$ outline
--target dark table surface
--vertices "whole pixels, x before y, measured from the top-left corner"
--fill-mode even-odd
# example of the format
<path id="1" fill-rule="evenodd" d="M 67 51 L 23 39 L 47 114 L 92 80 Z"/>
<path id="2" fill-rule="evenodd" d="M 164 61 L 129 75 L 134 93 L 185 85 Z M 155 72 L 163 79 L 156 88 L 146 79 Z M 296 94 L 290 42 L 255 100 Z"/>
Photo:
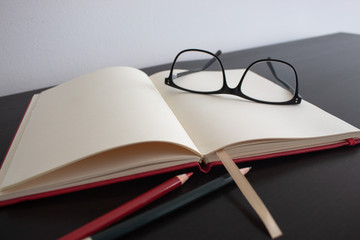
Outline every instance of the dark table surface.
<path id="1" fill-rule="evenodd" d="M 247 177 L 274 217 L 285 235 L 279 239 L 360 239 L 360 148 L 355 146 L 285 157 L 276 158 L 247 163 L 243 163 L 238 166 L 253 166 Z M 300 83 L 300 92 L 303 98 L 360 129 L 360 110 L 359 103 L 360 81 L 360 35 L 339 33 L 330 35 L 222 54 L 221 58 L 226 68 L 243 68 L 255 60 L 268 57 L 277 58 L 290 62 L 297 69 Z M 0 239 L 54 239 L 63 235 L 116 207 L 173 176 L 174 172 L 155 176 L 96 188 L 17 204 L 0 208 Z M 154 222 L 129 235 L 124 239 L 270 239 L 264 226 L 234 184 L 232 184 L 168 216 Z M 0 159 L 3 159 L 24 113 L 31 96 L 41 90 L 0 97 Z M 145 208 L 144 211 L 176 197 L 226 172 L 222 166 L 214 167 L 208 175 L 195 170 L 195 174 L 185 185 Z M 143 69 L 146 73 L 151 74 L 161 70 L 169 69 L 169 64 Z"/>

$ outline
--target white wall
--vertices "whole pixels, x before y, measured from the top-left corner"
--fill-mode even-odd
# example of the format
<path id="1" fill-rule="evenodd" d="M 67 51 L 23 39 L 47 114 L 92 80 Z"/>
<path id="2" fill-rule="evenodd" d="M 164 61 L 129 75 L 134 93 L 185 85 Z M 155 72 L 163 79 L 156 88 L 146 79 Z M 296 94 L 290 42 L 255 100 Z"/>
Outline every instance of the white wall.
<path id="1" fill-rule="evenodd" d="M 70 0 L 66 1 L 28 0 L 0 0 L 0 96 L 53 85 L 72 79 L 82 74 L 102 68 L 117 65 L 133 66 L 138 68 L 171 62 L 175 54 L 180 50 L 191 47 L 207 49 L 213 51 L 221 48 L 224 52 L 338 32 L 360 33 L 360 1 L 350 0 L 333 1 L 329 0 L 286 0 L 249 0 L 245 1 L 227 0 L 214 0 L 208 1 L 184 0 L 180 1 L 170 0 L 130 0 L 126 1 L 112 0 Z"/>

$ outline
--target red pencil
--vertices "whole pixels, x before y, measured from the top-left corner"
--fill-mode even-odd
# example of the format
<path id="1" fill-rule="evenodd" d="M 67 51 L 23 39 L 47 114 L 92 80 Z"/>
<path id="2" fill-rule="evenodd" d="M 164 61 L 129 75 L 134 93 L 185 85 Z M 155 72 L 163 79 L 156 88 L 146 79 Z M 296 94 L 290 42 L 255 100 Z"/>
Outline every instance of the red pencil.
<path id="1" fill-rule="evenodd" d="M 186 182 L 193 173 L 191 171 L 190 173 L 179 175 L 172 178 L 168 180 L 154 188 L 142 194 L 126 203 L 115 209 L 92 221 L 75 230 L 64 236 L 57 240 L 70 240 L 81 239 L 101 230 L 107 227 L 113 223 L 120 220 L 139 209 L 143 207 L 164 195 L 177 188 Z"/>

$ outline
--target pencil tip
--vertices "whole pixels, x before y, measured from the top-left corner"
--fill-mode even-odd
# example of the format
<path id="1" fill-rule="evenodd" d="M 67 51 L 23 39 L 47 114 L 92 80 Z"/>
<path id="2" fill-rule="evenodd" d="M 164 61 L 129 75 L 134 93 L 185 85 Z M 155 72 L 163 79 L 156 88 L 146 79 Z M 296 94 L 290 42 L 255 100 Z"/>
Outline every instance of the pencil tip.
<path id="1" fill-rule="evenodd" d="M 193 172 L 188 172 L 190 173 L 182 174 L 177 176 L 178 178 L 181 182 L 181 184 L 184 184 L 193 174 Z"/>
<path id="2" fill-rule="evenodd" d="M 251 167 L 247 167 L 245 168 L 241 168 L 240 171 L 243 175 L 245 175 L 250 171 Z"/>

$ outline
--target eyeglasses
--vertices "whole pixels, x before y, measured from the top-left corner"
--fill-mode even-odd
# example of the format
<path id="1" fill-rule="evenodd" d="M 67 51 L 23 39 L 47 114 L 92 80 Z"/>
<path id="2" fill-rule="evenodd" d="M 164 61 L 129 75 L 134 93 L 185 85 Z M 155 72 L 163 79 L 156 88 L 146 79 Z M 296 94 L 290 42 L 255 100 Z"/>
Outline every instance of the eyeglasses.
<path id="1" fill-rule="evenodd" d="M 270 58 L 258 60 L 249 65 L 244 71 L 236 70 L 227 70 L 227 80 L 223 65 L 219 58 L 221 51 L 218 51 L 214 54 L 208 51 L 197 49 L 186 49 L 177 54 L 172 65 L 169 77 L 165 78 L 165 84 L 172 87 L 193 93 L 208 94 L 229 94 L 238 96 L 255 102 L 271 104 L 298 104 L 302 101 L 298 93 L 298 78 L 295 68 L 290 64 L 284 61 Z"/>

